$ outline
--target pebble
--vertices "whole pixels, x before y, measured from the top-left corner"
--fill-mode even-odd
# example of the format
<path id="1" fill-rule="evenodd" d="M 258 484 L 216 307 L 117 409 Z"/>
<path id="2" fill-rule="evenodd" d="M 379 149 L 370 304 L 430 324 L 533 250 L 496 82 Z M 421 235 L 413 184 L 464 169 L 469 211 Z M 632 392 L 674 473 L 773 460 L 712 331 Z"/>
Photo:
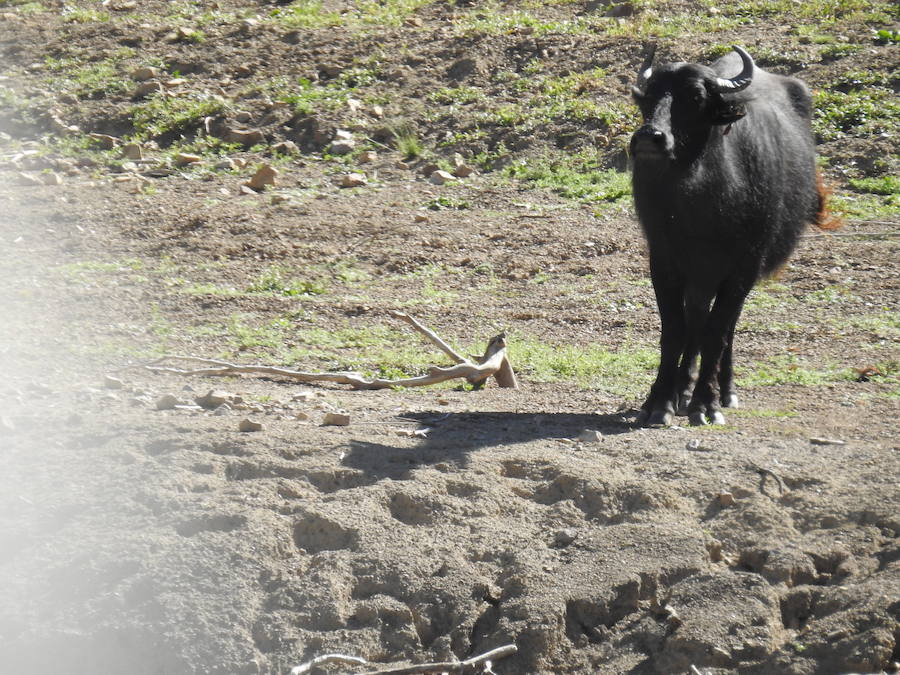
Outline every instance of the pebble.
<path id="1" fill-rule="evenodd" d="M 216 170 L 220 170 L 229 171 L 234 170 L 239 167 L 236 162 L 232 159 L 227 157 L 215 163 L 214 167 Z"/>
<path id="2" fill-rule="evenodd" d="M 46 172 L 41 174 L 41 179 L 43 184 L 52 186 L 62 184 L 62 177 L 60 174 L 53 172 Z"/>
<path id="3" fill-rule="evenodd" d="M 578 530 L 574 528 L 564 528 L 556 532 L 554 536 L 554 541 L 557 546 L 567 546 L 573 542 L 574 542 L 578 535 Z"/>
<path id="4" fill-rule="evenodd" d="M 439 185 L 443 185 L 454 180 L 454 176 L 451 174 L 443 170 L 436 170 L 430 174 L 429 180 L 432 184 Z"/>
<path id="5" fill-rule="evenodd" d="M 288 141 L 283 141 L 271 146 L 271 151 L 273 154 L 290 155 L 298 155 L 300 151 L 297 145 L 293 141 L 287 140 Z"/>
<path id="6" fill-rule="evenodd" d="M 179 153 L 175 155 L 175 164 L 181 167 L 200 162 L 203 160 L 201 156 L 188 153 Z"/>
<path id="7" fill-rule="evenodd" d="M 119 144 L 119 139 L 109 135 L 96 133 L 92 133 L 88 136 L 99 143 L 102 148 L 107 150 L 112 149 Z"/>
<path id="8" fill-rule="evenodd" d="M 349 414 L 329 412 L 324 416 L 322 424 L 326 426 L 348 426 L 350 423 L 350 418 Z"/>
<path id="9" fill-rule="evenodd" d="M 310 391 L 304 391 L 296 393 L 292 396 L 292 401 L 298 401 L 305 402 L 313 400 L 315 396 L 314 392 Z"/>
<path id="10" fill-rule="evenodd" d="M 124 387 L 124 383 L 121 379 L 114 377 L 110 375 L 105 375 L 103 382 L 103 387 L 110 389 L 121 389 Z"/>
<path id="11" fill-rule="evenodd" d="M 138 85 L 133 91 L 131 95 L 131 99 L 140 99 L 162 91 L 162 86 L 158 81 L 150 80 L 151 81 L 144 82 Z"/>
<path id="12" fill-rule="evenodd" d="M 687 442 L 685 446 L 687 450 L 702 452 L 714 452 L 714 449 L 708 446 L 704 446 L 699 439 L 692 439 Z"/>
<path id="13" fill-rule="evenodd" d="M 846 441 L 839 439 L 834 439 L 819 437 L 811 437 L 809 440 L 811 444 L 816 445 L 835 445 L 840 446 L 846 444 Z"/>
<path id="14" fill-rule="evenodd" d="M 151 67 L 140 67 L 131 72 L 130 77 L 134 80 L 143 82 L 157 77 L 159 73 L 158 69 Z"/>
<path id="15" fill-rule="evenodd" d="M 721 507 L 726 507 L 731 506 L 735 504 L 735 498 L 733 494 L 729 492 L 722 492 L 717 496 L 717 500 Z"/>
<path id="16" fill-rule="evenodd" d="M 131 160 L 143 160 L 143 151 L 140 145 L 136 143 L 128 143 L 122 147 L 122 156 Z"/>
<path id="17" fill-rule="evenodd" d="M 164 394 L 156 400 L 155 404 L 156 410 L 169 410 L 174 409 L 179 402 L 179 400 L 174 394 Z"/>
<path id="18" fill-rule="evenodd" d="M 351 173 L 349 174 L 345 174 L 341 179 L 339 185 L 342 188 L 346 188 L 359 187 L 367 185 L 367 179 L 365 175 L 360 173 Z"/>
<path id="19" fill-rule="evenodd" d="M 240 432 L 254 432 L 261 431 L 263 427 L 261 423 L 250 418 L 245 418 L 240 422 L 238 427 Z"/>
<path id="20" fill-rule="evenodd" d="M 227 402 L 231 401 L 235 398 L 233 394 L 223 390 L 210 390 L 204 395 L 195 398 L 195 403 L 204 408 L 212 410 Z"/>
<path id="21" fill-rule="evenodd" d="M 330 144 L 328 150 L 329 154 L 336 155 L 344 155 L 348 154 L 354 150 L 356 145 L 354 139 L 345 139 L 343 140 L 336 140 Z"/>
<path id="22" fill-rule="evenodd" d="M 373 162 L 377 160 L 377 153 L 374 151 L 365 151 L 359 155 L 358 160 L 361 163 L 369 163 Z"/>
<path id="23" fill-rule="evenodd" d="M 223 416 L 228 414 L 232 411 L 232 407 L 226 402 L 218 406 L 213 410 L 213 414 L 217 416 Z"/>
<path id="24" fill-rule="evenodd" d="M 453 176 L 460 178 L 465 178 L 470 176 L 475 173 L 475 169 L 467 165 L 463 164 L 454 168 Z"/>
<path id="25" fill-rule="evenodd" d="M 588 429 L 583 429 L 580 433 L 577 440 L 584 442 L 590 443 L 594 443 L 601 442 L 603 439 L 602 433 L 600 431 Z"/>

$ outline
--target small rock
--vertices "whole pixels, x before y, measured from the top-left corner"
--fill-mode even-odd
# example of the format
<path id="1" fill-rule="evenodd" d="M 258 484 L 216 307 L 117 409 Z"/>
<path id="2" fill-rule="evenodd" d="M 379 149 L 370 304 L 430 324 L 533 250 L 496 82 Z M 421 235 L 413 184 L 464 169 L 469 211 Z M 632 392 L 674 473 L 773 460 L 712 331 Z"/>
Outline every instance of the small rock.
<path id="1" fill-rule="evenodd" d="M 128 143 L 122 147 L 122 156 L 131 160 L 143 160 L 143 151 L 140 145 L 136 143 Z"/>
<path id="2" fill-rule="evenodd" d="M 258 191 L 263 190 L 266 186 L 270 185 L 274 186 L 276 182 L 276 178 L 279 172 L 268 164 L 262 164 L 251 179 L 245 184 L 252 189 Z"/>
<path id="3" fill-rule="evenodd" d="M 734 495 L 730 492 L 722 492 L 717 496 L 717 500 L 720 506 L 725 507 L 731 506 L 735 504 L 735 499 Z"/>
<path id="4" fill-rule="evenodd" d="M 354 150 L 356 145 L 354 139 L 345 139 L 343 140 L 336 140 L 330 144 L 328 150 L 329 154 L 336 155 L 344 155 L 348 154 Z"/>
<path id="5" fill-rule="evenodd" d="M 363 104 L 360 100 L 353 98 L 348 98 L 346 102 L 349 109 L 351 113 L 355 113 L 359 111 Z"/>
<path id="6" fill-rule="evenodd" d="M 206 394 L 195 398 L 195 403 L 200 406 L 207 409 L 213 410 L 221 405 L 234 399 L 233 394 L 222 390 L 211 390 Z"/>
<path id="7" fill-rule="evenodd" d="M 32 186 L 40 186 L 44 184 L 41 179 L 37 177 L 21 172 L 17 172 L 17 184 L 21 185 Z"/>
<path id="8" fill-rule="evenodd" d="M 353 140 L 353 136 L 351 131 L 339 129 L 335 131 L 334 140 Z"/>
<path id="9" fill-rule="evenodd" d="M 276 205 L 284 203 L 290 201 L 290 196 L 283 194 L 273 194 L 270 199 L 270 204 Z"/>
<path id="10" fill-rule="evenodd" d="M 419 213 L 414 216 L 414 222 L 419 223 L 429 222 L 429 217 L 425 214 Z"/>
<path id="11" fill-rule="evenodd" d="M 348 426 L 350 423 L 350 418 L 349 414 L 329 412 L 324 417 L 322 424 L 326 426 Z"/>
<path id="12" fill-rule="evenodd" d="M 308 413 L 302 411 L 298 411 L 294 416 L 294 420 L 295 419 L 299 421 L 304 421 L 309 420 L 310 417 Z"/>
<path id="13" fill-rule="evenodd" d="M 377 118 L 382 118 L 384 115 L 384 110 L 382 106 L 378 105 L 373 105 L 371 109 L 372 115 Z"/>
<path id="14" fill-rule="evenodd" d="M 240 144 L 246 147 L 251 147 L 260 144 L 265 143 L 265 137 L 262 131 L 258 129 L 247 130 L 231 129 L 225 132 L 224 140 L 229 143 L 235 143 Z"/>
<path id="15" fill-rule="evenodd" d="M 554 541 L 556 545 L 562 547 L 567 546 L 574 542 L 578 535 L 578 530 L 574 528 L 564 528 L 556 532 L 554 536 Z"/>
<path id="16" fill-rule="evenodd" d="M 713 448 L 703 445 L 699 439 L 692 439 L 687 442 L 685 446 L 687 450 L 702 452 L 712 452 L 715 450 Z"/>
<path id="17" fill-rule="evenodd" d="M 156 78 L 159 73 L 158 69 L 152 67 L 148 67 L 140 67 L 131 72 L 130 76 L 133 80 L 142 82 Z"/>
<path id="18" fill-rule="evenodd" d="M 139 84 L 131 94 L 131 99 L 141 99 L 162 91 L 162 85 L 157 81 L 151 80 L 140 84 Z"/>
<path id="19" fill-rule="evenodd" d="M 819 437 L 812 437 L 809 439 L 811 444 L 816 445 L 836 445 L 841 446 L 846 444 L 846 441 L 838 439 L 834 439 Z"/>
<path id="20" fill-rule="evenodd" d="M 250 418 L 245 418 L 240 422 L 238 427 L 240 432 L 254 432 L 261 431 L 263 427 L 261 423 Z"/>
<path id="21" fill-rule="evenodd" d="M 439 185 L 443 185 L 454 180 L 454 176 L 447 172 L 442 170 L 437 170 L 430 175 L 429 180 L 432 184 Z"/>
<path id="22" fill-rule="evenodd" d="M 361 163 L 370 163 L 376 161 L 377 157 L 377 153 L 374 151 L 365 151 L 359 155 L 358 160 Z"/>
<path id="23" fill-rule="evenodd" d="M 60 174 L 53 172 L 46 172 L 41 174 L 41 179 L 43 184 L 52 186 L 62 184 L 62 177 Z"/>
<path id="24" fill-rule="evenodd" d="M 667 622 L 671 627 L 677 627 L 681 625 L 683 621 L 675 608 L 671 604 L 667 604 L 662 608 Z"/>
<path id="25" fill-rule="evenodd" d="M 305 391 L 296 393 L 292 397 L 292 401 L 307 402 L 312 400 L 315 398 L 315 394 L 310 391 Z"/>
<path id="26" fill-rule="evenodd" d="M 176 165 L 180 167 L 188 166 L 189 165 L 203 161 L 201 156 L 187 153 L 179 153 L 175 155 L 174 161 Z"/>
<path id="27" fill-rule="evenodd" d="M 365 175 L 360 173 L 351 173 L 342 176 L 339 185 L 342 188 L 346 188 L 359 187 L 367 185 L 367 179 Z"/>
<path id="28" fill-rule="evenodd" d="M 114 148 L 118 145 L 120 141 L 118 138 L 108 135 L 96 133 L 92 133 L 88 136 L 94 140 L 104 149 L 109 150 Z"/>
<path id="29" fill-rule="evenodd" d="M 430 177 L 434 172 L 440 169 L 439 165 L 433 163 L 424 164 L 420 169 L 421 174 L 426 177 Z"/>
<path id="30" fill-rule="evenodd" d="M 124 383 L 121 379 L 114 377 L 110 375 L 105 375 L 103 382 L 104 387 L 110 389 L 121 389 L 124 387 Z"/>
<path id="31" fill-rule="evenodd" d="M 174 394 L 164 394 L 156 400 L 155 404 L 156 410 L 169 410 L 174 409 L 179 402 L 179 400 Z"/>
<path id="32" fill-rule="evenodd" d="M 297 155 L 301 152 L 295 142 L 287 140 L 289 141 L 283 141 L 276 144 L 271 147 L 271 151 L 273 154 L 288 155 Z"/>
<path id="33" fill-rule="evenodd" d="M 221 416 L 229 414 L 232 410 L 232 407 L 226 402 L 218 406 L 213 410 L 213 414 L 217 416 Z"/>
<path id="34" fill-rule="evenodd" d="M 603 439 L 602 433 L 600 431 L 588 429 L 583 429 L 580 433 L 577 440 L 584 442 L 590 443 L 594 443 L 601 442 Z"/>
<path id="35" fill-rule="evenodd" d="M 244 195 L 248 195 L 257 196 L 259 191 L 252 189 L 248 184 L 242 184 L 240 187 L 239 192 Z"/>
<path id="36" fill-rule="evenodd" d="M 465 178 L 470 176 L 475 173 L 475 169 L 467 165 L 463 164 L 455 167 L 453 174 L 456 177 L 461 178 Z"/>
<path id="37" fill-rule="evenodd" d="M 226 157 L 217 162 L 214 166 L 215 170 L 230 171 L 234 170 L 239 167 L 236 162 L 232 159 Z"/>

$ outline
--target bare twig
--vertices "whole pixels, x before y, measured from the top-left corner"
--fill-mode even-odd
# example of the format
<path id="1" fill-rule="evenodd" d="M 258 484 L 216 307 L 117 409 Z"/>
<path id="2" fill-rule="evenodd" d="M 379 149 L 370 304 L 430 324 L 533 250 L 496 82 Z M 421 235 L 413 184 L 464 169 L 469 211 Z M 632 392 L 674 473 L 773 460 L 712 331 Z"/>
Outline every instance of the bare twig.
<path id="1" fill-rule="evenodd" d="M 484 672 L 491 672 L 491 661 L 509 656 L 518 652 L 515 644 L 508 644 L 462 661 L 428 663 L 374 671 L 366 671 L 358 675 L 410 675 L 436 672 L 447 673 L 464 673 L 466 669 L 472 668 L 484 663 Z M 291 675 L 303 675 L 310 672 L 313 667 L 333 662 L 342 662 L 363 665 L 374 665 L 361 658 L 339 654 L 327 654 L 313 659 L 295 667 L 290 671 Z"/>
<path id="2" fill-rule="evenodd" d="M 312 668 L 317 666 L 335 662 L 349 663 L 361 665 L 367 665 L 367 661 L 359 657 L 343 655 L 344 654 L 326 654 L 315 658 L 309 661 L 299 665 L 291 669 L 290 675 L 303 675 L 310 672 Z"/>
<path id="3" fill-rule="evenodd" d="M 770 469 L 751 463 L 750 465 L 755 471 L 761 475 L 762 479 L 760 489 L 762 492 L 765 484 L 766 476 L 769 475 L 776 481 L 779 489 L 779 495 L 783 495 L 786 490 L 785 484 L 778 474 Z"/>
<path id="4" fill-rule="evenodd" d="M 490 661 L 517 653 L 517 645 L 509 644 L 459 662 L 440 662 L 421 664 L 411 666 L 374 671 L 370 671 L 359 675 L 411 675 L 437 672 L 442 673 L 461 673 L 480 664 L 485 664 L 486 673 L 490 671 Z"/>

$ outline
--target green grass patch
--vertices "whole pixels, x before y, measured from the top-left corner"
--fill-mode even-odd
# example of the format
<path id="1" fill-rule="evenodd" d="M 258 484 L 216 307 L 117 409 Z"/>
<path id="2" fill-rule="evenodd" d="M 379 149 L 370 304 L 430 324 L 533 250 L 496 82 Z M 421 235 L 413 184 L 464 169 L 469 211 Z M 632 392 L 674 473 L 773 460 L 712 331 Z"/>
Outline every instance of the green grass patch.
<path id="1" fill-rule="evenodd" d="M 739 386 L 749 387 L 770 386 L 788 384 L 808 386 L 817 386 L 854 379 L 854 374 L 850 369 L 834 367 L 816 368 L 809 366 L 794 355 L 787 354 L 772 357 L 766 361 L 757 363 L 748 368 L 736 368 L 736 379 Z"/>
<path id="2" fill-rule="evenodd" d="M 135 134 L 138 139 L 154 138 L 168 134 L 185 132 L 198 128 L 206 117 L 219 115 L 226 111 L 228 105 L 222 99 L 205 95 L 170 97 L 163 94 L 156 94 L 143 103 L 132 107 L 131 114 Z"/>
<path id="3" fill-rule="evenodd" d="M 855 189 L 861 192 L 889 196 L 900 195 L 900 177 L 893 175 L 888 175 L 880 177 L 858 178 L 849 180 L 849 184 Z"/>
<path id="4" fill-rule="evenodd" d="M 85 8 L 67 5 L 64 5 L 61 15 L 63 21 L 67 23 L 77 23 L 81 24 L 92 23 L 104 23 L 110 21 L 110 13 L 106 11 L 98 10 L 90 8 Z"/>
<path id="5" fill-rule="evenodd" d="M 526 337 L 512 337 L 509 341 L 509 356 L 516 369 L 529 379 L 536 382 L 551 382 L 572 381 L 583 387 L 601 389 L 617 395 L 632 397 L 640 396 L 652 383 L 658 363 L 658 352 L 655 348 L 623 347 L 614 351 L 599 345 L 587 345 L 553 344 Z"/>
<path id="6" fill-rule="evenodd" d="M 602 169 L 593 153 L 585 152 L 573 155 L 562 155 L 540 159 L 529 159 L 516 161 L 504 170 L 505 175 L 530 183 L 532 186 L 550 189 L 567 198 L 587 202 L 604 202 L 611 203 L 630 198 L 631 194 L 630 174 L 610 169 Z"/>
<path id="7" fill-rule="evenodd" d="M 868 87 L 862 89 L 849 91 L 825 90 L 814 93 L 814 108 L 813 129 L 824 140 L 834 140 L 845 135 L 862 136 L 871 136 L 881 134 L 897 135 L 900 131 L 900 101 L 890 88 Z"/>
<path id="8" fill-rule="evenodd" d="M 397 27 L 422 7 L 429 4 L 434 0 L 365 0 L 352 3 L 345 12 L 338 12 L 327 8 L 321 0 L 296 0 L 286 7 L 274 10 L 270 14 L 271 20 L 286 28 L 307 29 L 315 29 L 339 26 L 357 29 L 372 27 L 382 29 L 386 27 Z"/>
<path id="9" fill-rule="evenodd" d="M 289 272 L 280 266 L 271 266 L 259 275 L 256 280 L 247 287 L 247 292 L 258 294 L 269 294 L 290 297 L 320 295 L 326 292 L 326 288 L 323 283 L 317 280 L 306 280 L 289 276 Z"/>

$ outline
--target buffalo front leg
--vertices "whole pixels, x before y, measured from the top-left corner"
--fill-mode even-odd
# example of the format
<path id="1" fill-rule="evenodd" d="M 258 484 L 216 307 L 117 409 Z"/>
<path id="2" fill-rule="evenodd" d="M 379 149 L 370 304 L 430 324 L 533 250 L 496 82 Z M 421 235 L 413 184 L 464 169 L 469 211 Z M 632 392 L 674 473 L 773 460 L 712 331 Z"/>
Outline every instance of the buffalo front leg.
<path id="1" fill-rule="evenodd" d="M 723 282 L 720 287 L 706 324 L 705 334 L 702 341 L 700 368 L 691 403 L 688 410 L 691 425 L 716 424 L 725 424 L 725 418 L 720 408 L 721 397 L 719 387 L 723 356 L 729 352 L 726 377 L 729 387 L 731 382 L 731 358 L 730 354 L 734 328 L 751 285 L 741 281 L 730 281 Z"/>
<path id="2" fill-rule="evenodd" d="M 683 305 L 683 285 L 661 274 L 651 260 L 651 271 L 661 322 L 660 353 L 660 362 L 656 379 L 642 408 L 638 421 L 642 426 L 667 426 L 671 424 L 678 405 L 677 389 L 679 362 L 686 345 L 686 326 Z"/>
<path id="3" fill-rule="evenodd" d="M 736 408 L 740 407 L 738 397 L 736 393 L 733 378 L 733 342 L 737 319 L 730 327 L 727 337 L 727 341 L 720 361 L 720 365 L 718 374 L 719 394 L 721 405 L 726 408 Z"/>

